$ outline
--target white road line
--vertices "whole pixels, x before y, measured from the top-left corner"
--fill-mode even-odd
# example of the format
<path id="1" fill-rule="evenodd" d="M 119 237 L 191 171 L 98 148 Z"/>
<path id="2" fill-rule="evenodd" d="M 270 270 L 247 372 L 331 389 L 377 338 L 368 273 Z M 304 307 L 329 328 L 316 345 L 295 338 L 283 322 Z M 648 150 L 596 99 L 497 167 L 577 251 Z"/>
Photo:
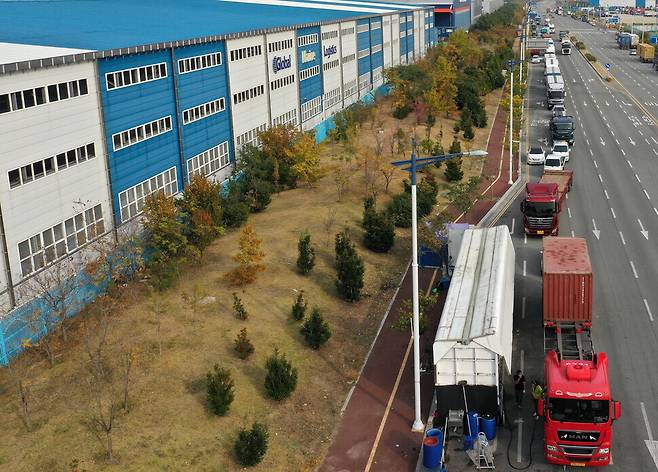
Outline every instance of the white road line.
<path id="1" fill-rule="evenodd" d="M 643 134 L 639 129 L 638 132 L 642 137 L 643 135 Z"/>
<path id="2" fill-rule="evenodd" d="M 570 219 L 572 217 L 571 213 L 570 208 L 567 208 L 568 212 L 568 215 Z"/>
<path id="3" fill-rule="evenodd" d="M 620 141 L 619 143 L 618 139 L 615 138 L 615 141 L 618 146 L 620 146 Z"/>
<path id="4" fill-rule="evenodd" d="M 620 149 L 620 150 L 625 157 L 626 155 L 626 154 L 624 150 L 622 149 Z"/>
<path id="5" fill-rule="evenodd" d="M 633 261 L 630 261 L 630 264 L 635 278 L 638 279 L 639 277 L 635 267 Z"/>
<path id="6" fill-rule="evenodd" d="M 648 199 L 650 200 L 650 198 L 646 190 L 647 189 L 643 189 L 643 192 L 647 198 Z"/>
<path id="7" fill-rule="evenodd" d="M 638 175 L 636 174 L 634 174 L 636 179 L 640 184 L 641 182 L 641 181 Z"/>
<path id="8" fill-rule="evenodd" d="M 527 234 L 524 233 L 524 244 L 527 244 Z"/>
<path id="9" fill-rule="evenodd" d="M 627 159 L 626 161 L 631 169 L 632 167 L 633 169 L 632 163 Z"/>
<path id="10" fill-rule="evenodd" d="M 602 178 L 600 174 L 597 174 L 599 179 L 601 183 L 603 182 Z"/>
<path id="11" fill-rule="evenodd" d="M 658 151 L 655 151 L 657 150 L 652 148 L 653 153 L 656 155 L 658 155 Z M 590 151 L 591 153 L 591 150 Z"/>
<path id="12" fill-rule="evenodd" d="M 611 129 L 610 131 L 611 134 L 614 138 L 615 135 L 613 131 Z"/>
<path id="13" fill-rule="evenodd" d="M 604 189 L 604 193 L 607 199 L 611 199 L 610 198 L 608 194 L 607 190 Z"/>
<path id="14" fill-rule="evenodd" d="M 526 309 L 526 297 L 522 297 L 522 319 L 525 319 Z"/>
<path id="15" fill-rule="evenodd" d="M 573 230 L 571 230 L 571 236 L 572 238 L 575 237 L 575 234 Z"/>
<path id="16" fill-rule="evenodd" d="M 527 262 L 526 260 L 523 260 L 523 274 L 524 278 L 526 276 L 526 272 Z"/>
<path id="17" fill-rule="evenodd" d="M 646 137 L 645 139 L 646 143 L 649 145 L 651 145 L 648 139 Z"/>
<path id="18" fill-rule="evenodd" d="M 616 219 L 616 215 L 614 210 L 615 209 L 611 207 L 610 209 L 612 214 L 613 218 Z"/>
<path id="19" fill-rule="evenodd" d="M 515 220 L 515 218 L 512 218 L 512 222 L 510 230 L 510 234 L 514 234 Z"/>
<path id="20" fill-rule="evenodd" d="M 652 432 L 648 418 L 644 404 L 644 402 L 641 402 L 640 404 L 643 417 L 648 436 L 649 440 L 653 442 L 653 436 Z"/>
<path id="21" fill-rule="evenodd" d="M 591 148 L 588 149 L 591 156 L 593 156 L 593 152 Z"/>
<path id="22" fill-rule="evenodd" d="M 653 137 L 650 138 L 654 141 L 654 143 L 658 144 L 658 141 Z"/>
<path id="23" fill-rule="evenodd" d="M 649 316 L 650 319 L 653 323 L 654 319 L 648 303 L 647 299 L 643 299 L 645 307 Z"/>
<path id="24" fill-rule="evenodd" d="M 626 243 L 622 232 L 620 231 L 619 230 L 619 234 L 623 245 L 626 245 Z"/>
<path id="25" fill-rule="evenodd" d="M 517 452 L 516 459 L 517 463 L 521 463 L 522 461 L 522 450 L 523 428 L 523 420 L 521 417 L 514 421 L 516 422 L 518 426 L 517 437 Z"/>
<path id="26" fill-rule="evenodd" d="M 598 168 L 598 165 L 596 161 L 596 160 L 593 161 L 595 168 L 599 169 Z"/>

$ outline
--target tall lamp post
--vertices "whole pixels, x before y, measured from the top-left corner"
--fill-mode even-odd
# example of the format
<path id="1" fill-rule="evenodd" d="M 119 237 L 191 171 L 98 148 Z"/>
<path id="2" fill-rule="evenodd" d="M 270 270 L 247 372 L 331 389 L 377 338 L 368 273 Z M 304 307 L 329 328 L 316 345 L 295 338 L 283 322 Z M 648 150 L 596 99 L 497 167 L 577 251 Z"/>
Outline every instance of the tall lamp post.
<path id="1" fill-rule="evenodd" d="M 513 180 L 512 176 L 513 170 L 513 127 L 513 91 L 514 71 L 514 67 L 518 62 L 521 68 L 519 61 L 511 60 L 507 63 L 510 74 L 510 116 L 509 129 L 510 133 L 509 144 L 509 175 L 508 184 L 511 185 L 513 184 Z"/>
<path id="2" fill-rule="evenodd" d="M 413 138 L 411 159 L 392 162 L 392 164 L 410 173 L 411 177 L 412 233 L 412 310 L 413 314 L 412 320 L 414 366 L 414 385 L 415 417 L 412 430 L 421 433 L 424 429 L 424 424 L 421 417 L 420 376 L 419 318 L 418 256 L 417 231 L 417 170 L 430 165 L 450 159 L 464 156 L 475 157 L 484 157 L 489 153 L 480 150 L 448 154 L 417 159 L 416 154 L 416 142 Z"/>

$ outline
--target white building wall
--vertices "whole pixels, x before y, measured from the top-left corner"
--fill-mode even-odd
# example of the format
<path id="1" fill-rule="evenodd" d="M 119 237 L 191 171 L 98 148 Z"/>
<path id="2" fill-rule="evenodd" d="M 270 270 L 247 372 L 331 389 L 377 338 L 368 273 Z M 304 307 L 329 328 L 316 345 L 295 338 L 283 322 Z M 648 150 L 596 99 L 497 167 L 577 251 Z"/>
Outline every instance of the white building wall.
<path id="1" fill-rule="evenodd" d="M 0 114 L 0 201 L 5 228 L 12 280 L 16 287 L 24 278 L 18 244 L 34 237 L 28 256 L 22 258 L 26 266 L 29 259 L 36 268 L 50 236 L 43 233 L 86 210 L 100 204 L 102 213 L 104 231 L 110 231 L 113 222 L 107 173 L 105 145 L 101 128 L 101 118 L 94 63 L 89 62 L 0 76 L 0 94 L 86 79 L 88 94 Z M 54 163 L 54 171 L 29 182 L 27 177 L 10 189 L 8 172 L 32 164 L 32 172 L 35 176 L 45 161 Z M 74 152 L 66 166 L 58 164 L 58 155 L 93 143 L 95 158 L 84 159 Z M 76 242 L 57 238 L 68 253 L 75 251 Z M 0 278 L 3 288 L 6 282 L 2 271 Z"/>
<path id="2" fill-rule="evenodd" d="M 382 22 L 383 42 L 382 48 L 383 50 L 384 64 L 384 69 L 390 68 L 392 65 L 392 54 L 391 31 L 391 22 L 392 18 L 390 14 L 383 17 Z"/>
<path id="3" fill-rule="evenodd" d="M 297 69 L 296 41 L 294 31 L 285 31 L 287 32 L 271 33 L 267 34 L 266 40 L 267 62 L 270 117 L 272 126 L 287 124 L 299 127 L 299 79 Z"/>
<path id="4" fill-rule="evenodd" d="M 343 101 L 342 96 L 341 46 L 340 33 L 340 24 L 321 25 L 321 37 L 323 88 L 324 92 L 323 99 L 323 119 L 329 118 L 342 108 Z"/>
<path id="5" fill-rule="evenodd" d="M 424 43 L 424 19 L 423 10 L 416 10 L 413 12 L 414 20 L 414 59 L 417 60 L 422 56 L 421 45 L 425 44 Z"/>
<path id="6" fill-rule="evenodd" d="M 262 35 L 251 37 L 227 40 L 226 44 L 231 107 L 231 115 L 236 155 L 239 160 L 239 150 L 248 143 L 258 145 L 257 133 L 266 130 L 271 120 L 269 113 L 267 68 L 265 62 L 267 55 L 266 44 Z"/>
<path id="7" fill-rule="evenodd" d="M 400 64 L 400 32 L 399 15 L 393 14 L 391 19 L 391 39 L 392 61 L 392 66 L 396 66 Z"/>
<path id="8" fill-rule="evenodd" d="M 341 61 L 343 88 L 343 106 L 346 107 L 354 103 L 358 100 L 358 72 L 356 34 L 356 21 L 340 22 L 341 36 L 340 34 L 341 44 Z"/>

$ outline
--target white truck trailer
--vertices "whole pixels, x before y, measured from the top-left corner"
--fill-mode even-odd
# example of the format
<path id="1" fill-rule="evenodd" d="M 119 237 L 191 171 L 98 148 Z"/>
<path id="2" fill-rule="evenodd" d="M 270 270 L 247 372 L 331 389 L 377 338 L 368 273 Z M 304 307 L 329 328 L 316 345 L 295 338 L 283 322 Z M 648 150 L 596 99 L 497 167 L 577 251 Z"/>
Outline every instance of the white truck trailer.
<path id="1" fill-rule="evenodd" d="M 508 226 L 468 229 L 464 233 L 433 346 L 433 355 L 437 409 L 440 418 L 445 418 L 450 410 L 473 410 L 503 419 L 503 377 L 511 372 L 514 293 L 515 253 Z"/>

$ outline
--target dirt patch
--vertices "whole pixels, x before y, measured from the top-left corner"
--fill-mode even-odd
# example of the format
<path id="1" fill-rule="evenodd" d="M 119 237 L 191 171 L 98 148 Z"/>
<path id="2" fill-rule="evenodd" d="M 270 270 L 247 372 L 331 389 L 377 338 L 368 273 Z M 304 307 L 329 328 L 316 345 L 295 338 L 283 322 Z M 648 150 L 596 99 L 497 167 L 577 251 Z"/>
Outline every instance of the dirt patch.
<path id="1" fill-rule="evenodd" d="M 3 440 L 0 444 L 0 468 L 17 472 L 41 470 L 69 471 L 75 461 L 81 470 L 162 471 L 210 471 L 239 469 L 232 455 L 232 444 L 239 428 L 259 419 L 270 427 L 270 447 L 263 463 L 253 470 L 282 471 L 312 470 L 319 464 L 330 443 L 346 393 L 355 380 L 380 321 L 409 258 L 409 230 L 397 230 L 396 245 L 388 256 L 371 253 L 361 246 L 362 200 L 366 193 L 363 172 L 356 169 L 342 199 L 338 201 L 331 171 L 312 188 L 300 188 L 275 195 L 268 210 L 248 219 L 263 241 L 266 270 L 253 285 L 237 290 L 227 286 L 221 275 L 235 266 L 230 257 L 237 251 L 238 230 L 230 232 L 210 246 L 202 264 L 189 264 L 180 282 L 172 289 L 156 295 L 157 304 L 166 307 L 161 319 L 159 337 L 153 299 L 139 280 L 124 290 L 130 294 L 112 319 L 108 350 L 117 369 L 121 353 L 128 348 L 135 349 L 137 361 L 130 393 L 130 412 L 119 415 L 113 432 L 117 464 L 107 464 L 102 457 L 102 447 L 83 426 L 88 407 L 84 385 L 84 328 L 93 318 L 84 313 L 76 319 L 71 342 L 62 349 L 55 368 L 26 355 L 22 362 L 32 363 L 25 376 L 31 392 L 33 431 L 28 433 L 17 415 L 18 403 L 14 378 L 5 368 L 0 374 L 0 413 L 3 419 Z M 333 235 L 348 226 L 366 265 L 365 298 L 354 305 L 338 300 L 334 284 Z M 298 323 L 291 321 L 290 310 L 298 290 L 304 290 L 311 306 L 318 305 L 332 329 L 333 337 L 318 353 L 304 346 Z M 265 361 L 276 345 L 299 370 L 299 386 L 290 399 L 279 403 L 264 398 Z M 216 362 L 232 371 L 237 393 L 228 415 L 220 419 L 209 414 L 205 406 L 205 375 Z M 299 276 L 296 271 L 297 239 L 303 229 L 312 233 L 318 263 L 308 277 Z M 232 349 L 234 338 L 244 326 L 257 351 L 247 361 L 238 360 Z M 383 100 L 381 117 L 386 133 L 403 127 L 410 136 L 413 132 L 413 116 L 399 122 L 389 116 L 390 100 Z M 446 151 L 451 143 L 455 119 L 440 119 L 432 131 L 433 140 L 441 136 Z M 233 318 L 231 292 L 238 292 L 250 316 L 245 322 Z M 406 174 L 397 170 L 388 195 L 381 190 L 378 202 L 381 208 L 401 187 Z M 489 127 L 475 130 L 475 137 L 464 149 L 486 149 Z M 464 177 L 481 174 L 483 159 L 464 159 Z M 489 123 L 493 121 L 500 96 L 500 89 L 485 98 Z M 361 147 L 374 145 L 375 135 L 366 123 L 357 141 Z M 328 144 L 324 158 L 327 165 L 339 149 Z M 445 184 L 442 168 L 433 171 L 440 183 Z M 327 232 L 329 215 L 336 219 Z M 419 127 L 416 134 L 424 137 L 424 130 Z M 447 203 L 442 194 L 438 203 Z"/>

